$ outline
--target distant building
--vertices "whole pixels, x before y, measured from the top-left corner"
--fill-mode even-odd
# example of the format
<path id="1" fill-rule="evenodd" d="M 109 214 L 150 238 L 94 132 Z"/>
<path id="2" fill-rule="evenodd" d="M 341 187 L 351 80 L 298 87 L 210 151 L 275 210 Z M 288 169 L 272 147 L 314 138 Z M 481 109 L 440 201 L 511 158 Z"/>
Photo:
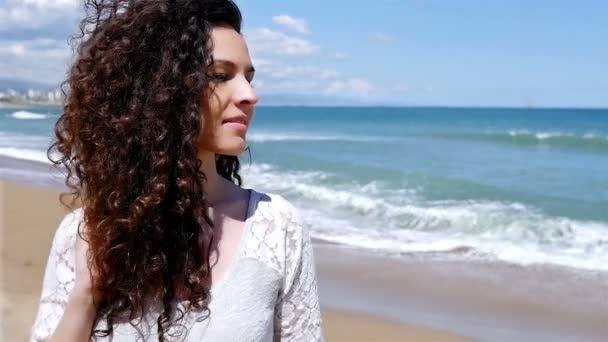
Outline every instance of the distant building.
<path id="1" fill-rule="evenodd" d="M 0 99 L 7 101 L 27 102 L 40 103 L 53 103 L 57 104 L 61 102 L 63 98 L 63 94 L 60 89 L 55 89 L 53 90 L 29 88 L 29 89 L 20 91 L 10 88 L 6 89 L 0 89 Z"/>

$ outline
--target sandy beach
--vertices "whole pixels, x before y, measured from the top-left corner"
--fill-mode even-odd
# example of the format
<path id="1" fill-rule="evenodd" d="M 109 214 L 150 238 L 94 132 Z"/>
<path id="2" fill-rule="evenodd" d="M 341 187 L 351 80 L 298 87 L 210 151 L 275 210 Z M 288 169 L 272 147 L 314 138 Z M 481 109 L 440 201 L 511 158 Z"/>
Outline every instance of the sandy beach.
<path id="1" fill-rule="evenodd" d="M 1 266 L 1 293 L 2 307 L 0 320 L 2 332 L 2 341 L 26 341 L 37 307 L 44 269 L 54 231 L 66 211 L 58 202 L 58 191 L 10 182 L 0 182 Z M 322 300 L 324 333 L 327 341 L 468 341 L 454 334 L 444 333 L 439 329 L 430 328 L 423 324 L 409 324 L 404 321 L 388 319 L 380 315 L 375 315 L 358 310 L 350 310 L 338 307 L 333 307 L 331 301 Z M 326 283 L 324 270 L 334 266 L 324 263 L 330 259 L 326 259 L 321 252 L 317 259 L 322 284 Z M 321 284 L 320 292 L 331 292 L 330 284 L 326 290 Z"/>

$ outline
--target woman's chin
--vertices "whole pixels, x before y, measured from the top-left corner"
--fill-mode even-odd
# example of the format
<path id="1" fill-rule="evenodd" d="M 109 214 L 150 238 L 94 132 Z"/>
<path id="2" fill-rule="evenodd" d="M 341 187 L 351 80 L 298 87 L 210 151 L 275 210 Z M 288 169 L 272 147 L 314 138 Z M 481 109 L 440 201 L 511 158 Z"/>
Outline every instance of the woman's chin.
<path id="1" fill-rule="evenodd" d="M 246 141 L 244 138 L 237 137 L 230 139 L 230 141 L 220 145 L 216 154 L 231 156 L 235 156 L 237 157 L 241 155 L 245 151 L 246 147 Z"/>

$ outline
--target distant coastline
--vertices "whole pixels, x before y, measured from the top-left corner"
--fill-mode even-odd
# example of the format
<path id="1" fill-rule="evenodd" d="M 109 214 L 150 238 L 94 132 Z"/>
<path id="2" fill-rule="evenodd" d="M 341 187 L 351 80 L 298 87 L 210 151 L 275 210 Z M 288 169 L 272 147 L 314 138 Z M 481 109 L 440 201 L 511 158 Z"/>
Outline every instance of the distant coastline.
<path id="1" fill-rule="evenodd" d="M 35 101 L 19 99 L 0 99 L 0 108 L 16 108 L 14 109 L 28 108 L 38 106 L 58 106 L 62 104 L 61 102 L 53 101 Z"/>
<path id="2" fill-rule="evenodd" d="M 317 108 L 424 108 L 429 109 L 433 108 L 438 109 L 466 109 L 477 110 L 494 109 L 517 110 L 536 110 L 540 111 L 555 110 L 583 110 L 604 111 L 608 110 L 608 108 L 600 107 L 585 107 L 569 106 L 559 107 L 541 106 L 535 107 L 513 106 L 488 106 L 480 105 L 476 106 L 454 105 L 409 104 L 375 103 L 349 103 L 345 101 L 332 103 L 327 101 L 310 101 L 308 104 L 306 101 L 300 102 L 279 101 L 270 94 L 269 99 L 260 102 L 259 107 L 267 107 L 300 108 L 304 107 Z M 60 101 L 47 101 L 27 99 L 20 97 L 12 98 L 0 98 L 0 108 L 21 109 L 26 108 L 48 106 L 60 106 L 64 103 Z"/>

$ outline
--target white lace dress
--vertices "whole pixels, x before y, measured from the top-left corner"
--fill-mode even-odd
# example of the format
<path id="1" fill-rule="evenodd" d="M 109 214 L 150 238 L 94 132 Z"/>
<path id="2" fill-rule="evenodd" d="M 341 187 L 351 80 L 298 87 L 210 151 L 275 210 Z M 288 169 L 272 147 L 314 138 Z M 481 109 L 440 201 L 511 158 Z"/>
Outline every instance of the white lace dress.
<path id="1" fill-rule="evenodd" d="M 244 232 L 237 254 L 221 280 L 212 286 L 209 307 L 212 313 L 208 317 L 198 312 L 187 312 L 180 324 L 174 324 L 168 333 L 175 334 L 171 341 L 221 341 L 242 342 L 265 341 L 323 341 L 313 254 L 310 238 L 295 208 L 280 195 L 259 193 L 252 190 Z M 43 341 L 51 336 L 63 315 L 69 293 L 74 284 L 74 250 L 78 224 L 82 219 L 82 209 L 77 209 L 64 218 L 55 234 L 45 273 L 40 303 L 32 330 L 31 341 Z M 142 319 L 131 322 L 115 323 L 113 337 L 94 339 L 98 341 L 158 341 L 156 322 L 159 312 L 153 309 Z M 183 310 L 183 303 L 175 303 Z M 97 328 L 105 327 L 101 321 Z"/>

